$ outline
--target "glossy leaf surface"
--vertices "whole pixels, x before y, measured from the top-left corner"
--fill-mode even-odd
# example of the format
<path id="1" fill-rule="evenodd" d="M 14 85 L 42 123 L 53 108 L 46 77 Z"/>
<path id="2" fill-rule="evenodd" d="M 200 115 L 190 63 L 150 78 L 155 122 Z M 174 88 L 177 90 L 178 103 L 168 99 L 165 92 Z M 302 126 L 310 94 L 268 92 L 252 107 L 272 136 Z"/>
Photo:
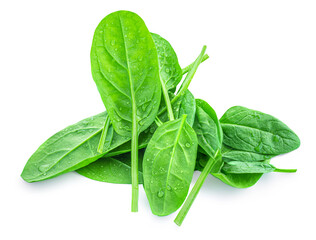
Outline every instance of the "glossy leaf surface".
<path id="1" fill-rule="evenodd" d="M 90 179 L 98 181 L 111 183 L 122 184 L 131 184 L 131 157 L 130 153 L 126 154 L 120 155 L 113 157 L 103 157 L 92 163 L 83 168 L 77 170 L 78 173 Z M 143 151 L 140 151 L 138 155 L 139 157 L 139 164 L 138 168 L 139 174 L 139 184 L 143 183 L 142 171 L 142 167 Z"/>
<path id="2" fill-rule="evenodd" d="M 274 166 L 268 163 L 262 162 L 249 162 L 231 161 L 227 161 L 229 162 L 225 162 L 224 166 L 222 167 L 222 171 L 226 173 L 236 174 L 253 173 L 267 173 L 275 171 L 276 169 Z"/>
<path id="3" fill-rule="evenodd" d="M 248 162 L 262 161 L 270 159 L 276 155 L 259 154 L 259 153 L 250 152 L 239 150 L 234 149 L 226 146 L 227 145 L 223 145 L 222 148 L 222 155 L 223 159 Z"/>
<path id="4" fill-rule="evenodd" d="M 112 130 L 114 129 L 110 126 L 107 134 L 103 154 L 97 153 L 97 148 L 106 117 L 107 113 L 106 112 L 90 117 L 66 128 L 55 134 L 42 144 L 30 158 L 26 164 L 22 173 L 21 176 L 26 182 L 34 182 L 43 180 L 57 176 L 63 173 L 69 172 L 81 168 L 98 159 L 111 150 L 114 149 L 130 139 L 119 135 Z"/>
<path id="5" fill-rule="evenodd" d="M 235 149 L 264 154 L 269 154 L 276 155 L 286 153 L 294 150 L 299 147 L 300 141 L 296 134 L 281 121 L 270 115 L 243 107 L 235 106 L 226 111 L 220 120 L 224 135 L 225 135 L 223 143 L 226 145 Z"/>
<path id="6" fill-rule="evenodd" d="M 152 37 L 154 41 L 157 50 L 160 74 L 161 77 L 165 83 L 167 91 L 172 91 L 170 90 L 175 89 L 181 80 L 183 73 L 182 75 L 182 70 L 179 64 L 177 56 L 174 50 L 168 41 L 160 36 L 160 35 L 152 33 Z"/>
<path id="7" fill-rule="evenodd" d="M 153 122 L 157 113 L 161 96 L 161 88 L 159 80 L 159 73 L 158 58 L 156 49 L 150 33 L 142 19 L 134 13 L 125 11 L 119 11 L 106 16 L 100 23 L 96 29 L 91 50 L 91 66 L 93 78 L 97 86 L 114 128 L 117 133 L 126 136 L 130 136 L 136 120 L 137 133 L 141 132 L 150 126 Z"/>
<path id="8" fill-rule="evenodd" d="M 190 127 L 186 121 L 185 116 L 180 119 L 165 123 L 158 128 L 154 134 L 147 147 L 144 155 L 143 168 L 144 186 L 146 193 L 152 212 L 156 215 L 162 216 L 170 214 L 178 209 L 186 198 L 192 178 L 194 170 L 197 151 L 197 139 L 194 130 Z"/>

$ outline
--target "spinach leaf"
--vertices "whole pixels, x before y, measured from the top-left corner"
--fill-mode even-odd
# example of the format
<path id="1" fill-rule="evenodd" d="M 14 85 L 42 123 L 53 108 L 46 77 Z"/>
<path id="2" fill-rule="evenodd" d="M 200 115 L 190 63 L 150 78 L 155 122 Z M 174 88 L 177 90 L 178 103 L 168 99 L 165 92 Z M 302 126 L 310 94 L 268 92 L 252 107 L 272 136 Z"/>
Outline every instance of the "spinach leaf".
<path id="1" fill-rule="evenodd" d="M 182 78 L 182 70 L 179 64 L 177 56 L 174 50 L 168 41 L 160 36 L 160 35 L 152 33 L 152 37 L 156 47 L 158 55 L 159 68 L 161 77 L 165 83 L 166 89 L 168 91 L 175 89 L 181 80 Z"/>
<path id="2" fill-rule="evenodd" d="M 223 144 L 222 147 L 222 156 L 224 160 L 231 160 L 248 162 L 261 161 L 267 160 L 270 159 L 276 155 L 259 154 L 259 153 L 250 152 L 239 150 L 234 149 L 227 146 Z"/>
<path id="3" fill-rule="evenodd" d="M 221 172 L 217 173 L 212 173 L 212 175 L 216 177 L 226 184 L 236 188 L 247 188 L 252 186 L 256 184 L 261 177 L 262 177 L 263 173 L 252 173 L 246 174 L 248 173 L 242 174 L 233 174 L 227 173 L 225 174 Z"/>
<path id="4" fill-rule="evenodd" d="M 196 197 L 203 184 L 209 173 L 216 172 L 220 172 L 222 165 L 221 148 L 223 136 L 221 128 L 219 121 L 215 112 L 205 101 L 201 100 L 196 100 L 196 115 L 193 127 L 197 135 L 199 147 L 203 149 L 208 155 L 208 160 L 205 166 L 196 182 L 193 187 L 186 200 L 178 214 L 174 222 L 180 226 L 188 212 Z"/>
<path id="5" fill-rule="evenodd" d="M 187 89 L 185 93 L 183 96 L 179 102 L 180 102 L 180 105 L 177 110 L 175 114 L 176 118 L 179 118 L 183 116 L 183 115 L 187 115 L 187 116 L 186 120 L 191 127 L 192 127 L 194 122 L 196 109 L 196 104 L 195 99 L 192 93 L 188 90 Z M 175 110 L 174 111 L 175 113 Z"/>
<path id="6" fill-rule="evenodd" d="M 144 188 L 153 214 L 161 216 L 170 214 L 178 209 L 185 199 L 188 192 L 193 175 L 197 151 L 197 139 L 194 130 L 190 127 L 186 121 L 186 117 L 184 114 L 181 119 L 179 119 L 165 123 L 159 127 L 154 134 L 147 147 L 144 155 L 143 168 Z"/>
<path id="7" fill-rule="evenodd" d="M 231 161 L 227 161 L 229 162 L 225 162 L 225 164 L 222 169 L 223 172 L 228 173 L 234 174 L 253 173 L 261 173 L 280 172 L 296 172 L 296 170 L 294 169 L 279 169 L 272 165 L 268 163 L 262 162 L 249 162 Z"/>
<path id="8" fill-rule="evenodd" d="M 78 169 L 87 165 L 103 156 L 104 154 L 128 141 L 130 138 L 119 135 L 113 130 L 112 126 L 109 126 L 105 142 L 104 153 L 102 154 L 96 152 L 104 122 L 107 116 L 106 112 L 103 113 L 90 117 L 68 127 L 55 134 L 42 144 L 29 159 L 24 168 L 21 177 L 28 182 L 34 182 L 43 180 L 58 176 L 58 175 Z"/>
<path id="9" fill-rule="evenodd" d="M 294 150 L 298 148 L 300 144 L 300 141 L 297 135 L 282 122 L 274 117 L 270 115 L 243 107 L 235 106 L 226 111 L 220 120 L 224 135 L 225 135 L 223 143 L 226 145 L 235 149 L 263 154 L 269 154 L 276 155 L 286 153 Z"/>
<path id="10" fill-rule="evenodd" d="M 200 99 L 196 99 L 196 112 L 195 121 L 193 127 L 198 137 L 199 142 L 199 146 L 210 156 L 214 156 L 217 150 L 221 148 L 223 136 L 221 126 L 217 118 L 216 113 L 206 102 Z"/>
<path id="11" fill-rule="evenodd" d="M 177 101 L 172 104 L 172 108 L 176 119 L 180 119 L 183 115 L 187 115 L 186 120 L 191 127 L 194 121 L 195 113 L 195 100 L 193 95 L 188 89 L 182 97 L 177 99 Z M 152 125 L 142 132 L 139 136 L 139 149 L 145 148 L 152 137 L 157 128 L 156 122 L 152 124 Z M 121 154 L 126 153 L 131 151 L 131 145 L 130 141 L 125 143 L 124 143 L 106 154 L 107 157 L 114 156 Z M 162 112 L 158 117 L 164 122 L 168 121 L 168 115 L 166 112 Z M 164 108 L 164 102 L 162 101 L 160 109 Z"/>
<path id="12" fill-rule="evenodd" d="M 161 87 L 159 81 L 159 69 L 157 51 L 151 35 L 142 19 L 137 14 L 126 11 L 119 11 L 110 14 L 103 19 L 95 30 L 91 51 L 91 63 L 92 75 L 108 113 L 115 131 L 120 135 L 132 137 L 131 147 L 132 163 L 132 212 L 138 211 L 138 172 L 137 168 L 138 164 L 138 135 L 153 123 L 158 111 L 161 94 Z"/>
<path id="13" fill-rule="evenodd" d="M 103 182 L 113 183 L 120 184 L 131 184 L 131 159 L 130 154 L 125 154 L 112 157 L 103 157 L 83 168 L 76 170 L 81 175 L 91 179 Z M 139 174 L 139 183 L 143 183 L 142 170 L 142 163 L 144 151 L 140 149 L 139 154 L 139 164 L 138 168 Z"/>

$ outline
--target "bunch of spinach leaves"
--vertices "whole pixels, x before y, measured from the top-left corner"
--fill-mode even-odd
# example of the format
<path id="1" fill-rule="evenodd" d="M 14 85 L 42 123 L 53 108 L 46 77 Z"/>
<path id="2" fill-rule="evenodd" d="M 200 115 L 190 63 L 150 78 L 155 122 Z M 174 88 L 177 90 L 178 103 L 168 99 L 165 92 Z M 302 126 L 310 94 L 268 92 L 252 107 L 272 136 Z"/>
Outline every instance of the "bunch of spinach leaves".
<path id="1" fill-rule="evenodd" d="M 182 207 L 174 222 L 180 226 L 208 175 L 211 174 L 230 186 L 241 188 L 246 188 L 254 185 L 264 173 L 275 172 L 295 172 L 295 169 L 279 169 L 269 163 L 275 156 L 293 151 L 299 147 L 300 141 L 296 134 L 282 122 L 271 115 L 239 106 L 232 107 L 219 119 L 211 106 L 203 100 L 195 98 L 188 88 L 200 64 L 208 58 L 205 45 L 194 62 L 181 70 L 177 56 L 169 42 L 157 34 L 150 33 L 144 22 L 137 14 L 126 11 L 117 11 L 106 16 L 96 28 L 91 49 L 91 65 L 92 75 L 106 109 L 103 113 L 85 119 L 60 131 L 51 137 L 39 147 L 26 163 L 21 176 L 27 182 L 42 181 L 74 170 L 88 178 L 103 182 L 132 185 L 132 211 L 138 211 L 138 192 L 139 184 L 143 184 L 153 214 L 161 216 L 169 215 Z M 189 194 L 188 193 L 194 170 L 202 172 Z"/>

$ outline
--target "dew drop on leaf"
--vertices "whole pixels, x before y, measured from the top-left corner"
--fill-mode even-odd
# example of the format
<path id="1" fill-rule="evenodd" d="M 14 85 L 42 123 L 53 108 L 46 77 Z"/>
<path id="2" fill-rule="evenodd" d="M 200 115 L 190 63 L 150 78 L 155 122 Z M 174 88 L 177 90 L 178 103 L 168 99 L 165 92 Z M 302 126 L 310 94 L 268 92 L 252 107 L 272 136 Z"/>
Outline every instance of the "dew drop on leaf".
<path id="1" fill-rule="evenodd" d="M 40 165 L 38 168 L 39 171 L 43 173 L 47 171 L 50 167 L 50 165 L 48 164 L 42 164 L 44 165 Z M 44 175 L 46 175 L 45 173 Z"/>
<path id="2" fill-rule="evenodd" d="M 190 143 L 186 143 L 185 146 L 189 148 L 191 145 Z"/>
<path id="3" fill-rule="evenodd" d="M 169 192 L 171 189 L 170 185 L 166 185 L 168 186 L 166 187 Z"/>
<path id="4" fill-rule="evenodd" d="M 114 46 L 116 42 L 114 41 L 116 40 L 112 40 L 111 43 L 112 46 Z"/>
<path id="5" fill-rule="evenodd" d="M 273 136 L 273 141 L 275 142 L 279 142 L 279 137 L 277 136 Z"/>
<path id="6" fill-rule="evenodd" d="M 163 190 L 159 190 L 157 196 L 160 198 L 164 196 L 164 191 Z"/>

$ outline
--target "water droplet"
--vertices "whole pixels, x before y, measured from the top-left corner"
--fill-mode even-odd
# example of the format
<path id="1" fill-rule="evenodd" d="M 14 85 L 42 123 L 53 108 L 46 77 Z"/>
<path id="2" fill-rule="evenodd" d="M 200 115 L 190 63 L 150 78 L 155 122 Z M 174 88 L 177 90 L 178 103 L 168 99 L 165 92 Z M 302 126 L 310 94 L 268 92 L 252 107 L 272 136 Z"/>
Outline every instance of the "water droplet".
<path id="1" fill-rule="evenodd" d="M 112 40 L 111 43 L 112 46 L 114 46 L 116 42 L 115 40 Z"/>
<path id="2" fill-rule="evenodd" d="M 166 185 L 168 186 L 166 187 L 169 192 L 171 189 L 170 185 Z"/>
<path id="3" fill-rule="evenodd" d="M 125 33 L 124 37 L 127 38 L 127 35 Z"/>
<path id="4" fill-rule="evenodd" d="M 165 69 L 166 73 L 169 73 L 171 71 L 169 70 L 171 69 L 167 68 Z"/>
<path id="5" fill-rule="evenodd" d="M 275 142 L 279 142 L 279 140 L 280 140 L 278 136 L 273 136 L 273 141 Z"/>
<path id="6" fill-rule="evenodd" d="M 159 190 L 157 196 L 160 198 L 164 196 L 164 191 L 163 190 Z"/>
<path id="7" fill-rule="evenodd" d="M 260 115 L 259 114 L 255 112 L 253 115 L 254 118 L 259 119 L 260 119 Z"/>
<path id="8" fill-rule="evenodd" d="M 46 175 L 45 171 L 46 172 L 50 167 L 50 165 L 48 164 L 42 164 L 44 165 L 40 165 L 38 169 L 40 172 L 45 173 L 42 175 Z"/>
<path id="9" fill-rule="evenodd" d="M 189 148 L 191 145 L 190 143 L 186 143 L 185 146 Z"/>

